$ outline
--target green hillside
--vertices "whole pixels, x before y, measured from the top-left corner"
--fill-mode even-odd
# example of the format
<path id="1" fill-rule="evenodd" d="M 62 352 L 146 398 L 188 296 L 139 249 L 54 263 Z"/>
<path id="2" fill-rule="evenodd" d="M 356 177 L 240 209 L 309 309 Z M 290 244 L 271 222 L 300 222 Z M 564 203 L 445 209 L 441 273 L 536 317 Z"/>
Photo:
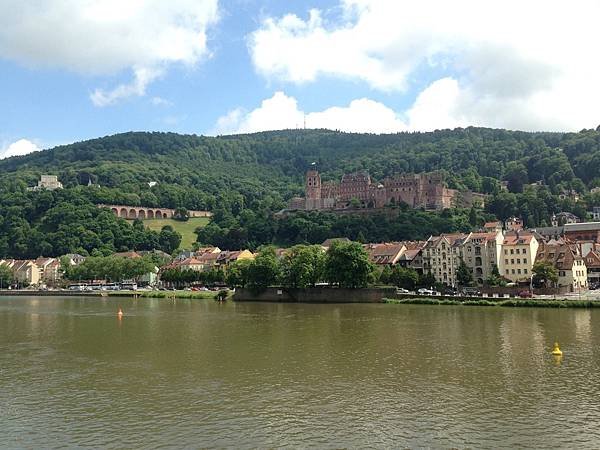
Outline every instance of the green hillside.
<path id="1" fill-rule="evenodd" d="M 209 222 L 209 218 L 191 218 L 187 221 L 179 221 L 171 219 L 150 219 L 144 221 L 144 225 L 150 229 L 156 231 L 160 231 L 164 225 L 168 225 L 172 226 L 174 230 L 183 236 L 179 248 L 184 249 L 191 249 L 193 244 L 196 240 L 197 235 L 193 232 L 199 227 L 204 227 Z"/>
<path id="2" fill-rule="evenodd" d="M 129 249 L 159 248 L 169 251 L 178 241 L 177 237 L 159 233 L 108 215 L 94 206 L 98 203 L 214 211 L 214 219 L 201 233 L 201 241 L 225 248 L 256 247 L 264 243 L 290 244 L 343 235 L 360 240 L 389 240 L 409 238 L 426 238 L 429 233 L 475 228 L 488 217 L 503 219 L 511 215 L 522 216 L 527 226 L 547 225 L 552 212 L 569 211 L 583 218 L 591 206 L 600 206 L 600 195 L 591 189 L 600 187 L 600 130 L 583 130 L 577 133 L 535 133 L 471 127 L 425 133 L 404 133 L 381 135 L 336 132 L 327 130 L 287 130 L 244 135 L 209 137 L 163 133 L 130 132 L 77 143 L 0 161 L 0 257 L 19 257 L 52 256 L 74 251 L 107 253 Z M 304 172 L 315 162 L 324 180 L 338 180 L 344 172 L 367 170 L 376 181 L 395 173 L 441 170 L 449 187 L 483 192 L 489 195 L 485 210 L 433 213 L 416 211 L 396 219 L 341 217 L 324 214 L 298 214 L 293 217 L 277 218 L 272 214 L 284 208 L 291 197 L 302 194 Z M 41 174 L 56 174 L 66 189 L 52 192 L 30 192 L 26 188 L 35 184 Z M 573 202 L 568 192 L 579 193 L 579 202 Z M 185 229 L 185 246 L 194 237 Z M 502 191 L 500 182 L 507 182 L 508 192 Z"/>

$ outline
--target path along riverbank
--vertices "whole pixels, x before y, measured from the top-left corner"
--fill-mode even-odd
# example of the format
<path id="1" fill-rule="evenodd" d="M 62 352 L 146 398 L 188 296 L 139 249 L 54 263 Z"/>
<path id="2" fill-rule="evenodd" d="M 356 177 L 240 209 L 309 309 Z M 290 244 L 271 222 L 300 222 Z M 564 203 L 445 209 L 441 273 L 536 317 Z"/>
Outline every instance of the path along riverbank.
<path id="1" fill-rule="evenodd" d="M 183 290 L 169 291 L 154 291 L 150 290 L 146 291 L 141 290 L 137 291 L 78 291 L 56 290 L 41 291 L 35 290 L 27 290 L 0 290 L 0 296 L 36 296 L 67 297 L 124 297 L 147 298 L 171 298 L 194 299 L 215 299 L 218 292 L 212 291 L 187 291 Z"/>
<path id="2" fill-rule="evenodd" d="M 382 302 L 392 304 L 411 304 L 451 306 L 488 306 L 511 307 L 531 307 L 554 308 L 596 308 L 600 307 L 600 301 L 588 300 L 572 300 L 564 299 L 560 300 L 532 299 L 495 299 L 463 298 L 433 298 L 421 297 L 419 298 L 404 298 L 400 299 L 384 298 Z"/>

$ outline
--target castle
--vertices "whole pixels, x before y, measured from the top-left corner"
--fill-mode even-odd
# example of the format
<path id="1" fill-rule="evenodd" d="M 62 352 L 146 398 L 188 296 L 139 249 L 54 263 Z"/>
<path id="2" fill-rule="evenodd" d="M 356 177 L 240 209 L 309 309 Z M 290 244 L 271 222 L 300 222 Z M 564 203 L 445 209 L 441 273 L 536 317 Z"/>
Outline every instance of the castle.
<path id="1" fill-rule="evenodd" d="M 444 183 L 442 174 L 435 172 L 429 173 L 396 175 L 385 179 L 380 183 L 374 183 L 367 172 L 360 172 L 349 174 L 344 174 L 340 182 L 322 182 L 321 177 L 317 170 L 311 169 L 306 173 L 305 182 L 305 198 L 296 197 L 291 200 L 289 206 L 293 210 L 336 210 L 360 207 L 365 208 L 382 208 L 387 205 L 404 203 L 413 208 L 422 208 L 428 210 L 440 210 L 456 206 L 467 207 L 476 204 L 483 206 L 485 195 L 468 191 L 464 192 L 447 188 Z"/>

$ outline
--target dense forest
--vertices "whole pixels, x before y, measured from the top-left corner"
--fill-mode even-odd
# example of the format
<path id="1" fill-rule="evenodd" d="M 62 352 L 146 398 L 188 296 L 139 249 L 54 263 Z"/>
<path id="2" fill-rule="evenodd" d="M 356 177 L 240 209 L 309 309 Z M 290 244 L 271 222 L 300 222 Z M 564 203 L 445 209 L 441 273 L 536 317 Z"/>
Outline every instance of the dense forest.
<path id="1" fill-rule="evenodd" d="M 169 251 L 176 236 L 149 232 L 140 223 L 130 224 L 94 207 L 95 203 L 105 203 L 210 210 L 215 213 L 212 223 L 198 235 L 200 242 L 228 248 L 247 247 L 254 248 L 266 243 L 284 245 L 321 242 L 324 238 L 343 235 L 360 240 L 418 239 L 433 233 L 469 229 L 492 217 L 522 216 L 528 226 L 548 225 L 551 214 L 568 210 L 583 218 L 590 207 L 600 205 L 600 194 L 589 191 L 600 186 L 600 129 L 569 133 L 532 133 L 482 128 L 466 128 L 425 133 L 404 133 L 383 135 L 344 133 L 326 130 L 286 130 L 245 135 L 210 137 L 164 133 L 132 132 L 90 140 L 0 161 L 0 256 L 23 257 L 60 254 L 76 250 L 106 254 L 128 248 L 144 249 L 154 247 Z M 400 205 L 393 211 L 369 217 L 336 216 L 330 213 L 309 213 L 275 216 L 293 195 L 302 195 L 304 171 L 315 161 L 325 180 L 339 179 L 344 172 L 367 170 L 375 180 L 400 172 L 443 171 L 449 187 L 483 192 L 490 195 L 485 210 L 460 210 L 437 213 L 408 211 Z M 27 192 L 44 173 L 57 175 L 66 188 L 59 192 Z M 568 194 L 572 190 L 582 195 L 577 203 Z M 508 184 L 508 191 L 500 189 L 503 181 Z"/>

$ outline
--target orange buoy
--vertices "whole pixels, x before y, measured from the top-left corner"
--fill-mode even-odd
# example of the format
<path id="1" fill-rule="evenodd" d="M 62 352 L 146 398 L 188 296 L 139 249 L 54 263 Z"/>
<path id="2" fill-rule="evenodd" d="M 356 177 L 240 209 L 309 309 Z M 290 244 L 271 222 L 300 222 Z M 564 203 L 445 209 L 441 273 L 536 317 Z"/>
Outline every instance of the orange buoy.
<path id="1" fill-rule="evenodd" d="M 123 315 L 123 312 L 121 308 L 119 306 L 118 312 L 117 314 L 120 319 Z"/>

